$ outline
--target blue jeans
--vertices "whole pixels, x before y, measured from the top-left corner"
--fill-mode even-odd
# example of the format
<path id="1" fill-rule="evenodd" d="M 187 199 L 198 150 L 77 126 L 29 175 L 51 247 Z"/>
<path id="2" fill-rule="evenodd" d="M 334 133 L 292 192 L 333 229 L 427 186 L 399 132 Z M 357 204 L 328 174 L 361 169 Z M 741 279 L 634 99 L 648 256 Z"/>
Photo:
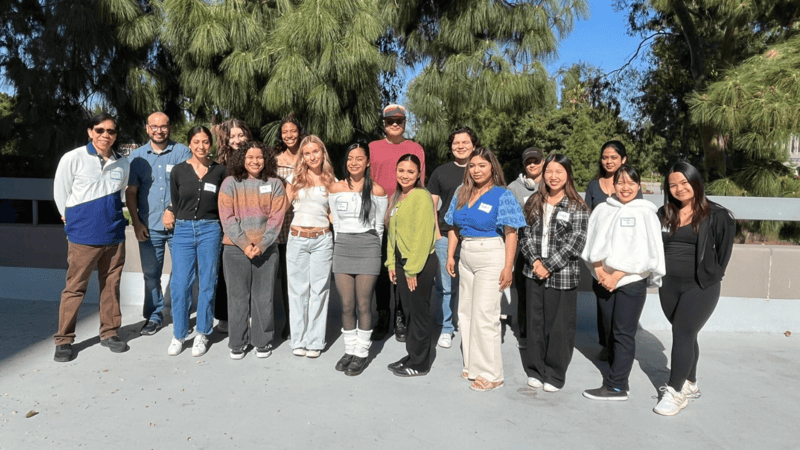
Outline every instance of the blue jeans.
<path id="1" fill-rule="evenodd" d="M 457 301 L 458 283 L 458 277 L 452 278 L 446 269 L 448 245 L 448 238 L 444 236 L 435 242 L 435 250 L 438 260 L 438 272 L 435 278 L 435 299 L 433 303 L 442 307 L 435 307 L 435 316 L 436 324 L 441 327 L 441 334 L 452 334 L 455 330 L 453 322 L 453 315 L 454 305 Z M 455 256 L 456 266 L 456 274 L 458 271 L 458 267 L 460 248 L 460 243 L 456 250 Z"/>
<path id="2" fill-rule="evenodd" d="M 161 282 L 165 251 L 165 247 L 169 247 L 171 254 L 172 250 L 173 232 L 165 230 L 149 230 L 150 239 L 138 243 L 145 286 L 143 310 L 143 319 L 162 325 L 163 321 L 163 311 L 165 303 Z"/>
<path id="3" fill-rule="evenodd" d="M 289 235 L 287 245 L 287 261 L 289 304 L 289 315 L 291 335 L 291 345 L 292 349 L 303 348 L 311 350 L 323 350 L 325 346 L 326 325 L 333 253 L 333 240 L 331 232 L 315 238 L 306 238 Z"/>
<path id="4" fill-rule="evenodd" d="M 199 334 L 207 335 L 212 332 L 214 305 L 222 238 L 222 230 L 219 220 L 176 220 L 172 250 L 173 271 L 170 285 L 172 300 L 173 334 L 176 339 L 185 339 L 189 329 L 189 318 L 192 301 L 192 287 L 196 278 L 199 278 L 199 286 L 196 328 Z"/>

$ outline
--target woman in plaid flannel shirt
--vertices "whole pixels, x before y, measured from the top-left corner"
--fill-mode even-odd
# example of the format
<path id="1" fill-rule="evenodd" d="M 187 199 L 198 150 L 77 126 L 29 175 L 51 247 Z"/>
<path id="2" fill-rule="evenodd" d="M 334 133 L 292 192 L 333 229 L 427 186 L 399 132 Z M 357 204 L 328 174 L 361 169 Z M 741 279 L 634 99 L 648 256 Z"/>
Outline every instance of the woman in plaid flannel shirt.
<path id="1" fill-rule="evenodd" d="M 589 213 L 588 208 L 575 189 L 571 163 L 565 155 L 551 154 L 546 160 L 543 170 L 544 175 L 538 191 L 529 198 L 524 210 L 528 224 L 524 229 L 520 240 L 521 252 L 527 260 L 523 272 L 527 279 L 527 344 L 525 366 L 529 386 L 536 388 L 543 387 L 545 392 L 556 392 L 564 386 L 566 372 L 572 356 L 576 330 L 577 288 L 580 275 L 579 259 L 586 240 Z"/>

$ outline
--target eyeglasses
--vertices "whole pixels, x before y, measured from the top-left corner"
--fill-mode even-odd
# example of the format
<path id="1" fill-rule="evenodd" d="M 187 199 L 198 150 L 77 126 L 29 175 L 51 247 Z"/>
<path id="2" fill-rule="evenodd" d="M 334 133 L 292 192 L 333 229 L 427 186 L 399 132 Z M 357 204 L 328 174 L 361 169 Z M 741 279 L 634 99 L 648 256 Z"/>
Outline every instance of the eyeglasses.
<path id="1" fill-rule="evenodd" d="M 147 126 L 150 130 L 154 132 L 158 131 L 162 131 L 162 132 L 170 130 L 169 129 L 169 125 L 158 126 L 152 125 L 147 125 Z"/>
<path id="2" fill-rule="evenodd" d="M 109 136 L 116 136 L 117 132 L 117 130 L 115 129 L 95 128 L 92 130 L 99 135 L 101 135 L 107 132 Z"/>
<path id="3" fill-rule="evenodd" d="M 398 125 L 402 125 L 406 122 L 404 118 L 392 119 L 387 119 L 389 118 L 385 119 L 384 118 L 384 122 L 385 126 L 391 126 L 396 124 Z"/>

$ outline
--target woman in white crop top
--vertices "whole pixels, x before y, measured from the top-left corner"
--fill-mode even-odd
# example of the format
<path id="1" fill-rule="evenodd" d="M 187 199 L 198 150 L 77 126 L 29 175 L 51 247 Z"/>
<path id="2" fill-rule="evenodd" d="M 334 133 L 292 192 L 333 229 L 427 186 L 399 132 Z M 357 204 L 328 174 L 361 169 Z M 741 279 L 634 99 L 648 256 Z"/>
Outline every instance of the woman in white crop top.
<path id="1" fill-rule="evenodd" d="M 372 331 L 371 301 L 381 267 L 381 241 L 384 228 L 384 217 L 389 201 L 384 189 L 371 179 L 369 146 L 363 142 L 357 142 L 347 147 L 344 167 L 345 179 L 334 184 L 328 199 L 336 235 L 333 259 L 333 270 L 337 289 L 342 300 L 342 332 L 345 344 L 345 354 L 334 367 L 350 376 L 360 375 L 366 366 Z"/>
<path id="2" fill-rule="evenodd" d="M 335 179 L 325 145 L 317 136 L 309 135 L 300 143 L 300 155 L 295 169 L 294 182 L 287 186 L 287 194 L 295 209 L 287 244 L 287 268 L 289 299 L 289 316 L 293 354 L 297 356 L 318 357 L 325 346 L 325 337 L 333 247 L 333 241 L 330 231 L 328 199 L 328 193 Z"/>

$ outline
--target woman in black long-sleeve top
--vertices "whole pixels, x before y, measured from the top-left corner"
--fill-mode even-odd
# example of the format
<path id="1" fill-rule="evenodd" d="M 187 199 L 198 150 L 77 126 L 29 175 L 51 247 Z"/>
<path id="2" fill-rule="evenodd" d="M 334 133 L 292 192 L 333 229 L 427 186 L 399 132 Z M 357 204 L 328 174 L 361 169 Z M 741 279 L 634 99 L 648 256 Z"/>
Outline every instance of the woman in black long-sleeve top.
<path id="1" fill-rule="evenodd" d="M 674 415 L 688 405 L 688 398 L 697 398 L 700 394 L 697 384 L 696 370 L 699 357 L 698 334 L 715 309 L 720 295 L 720 284 L 731 256 L 735 230 L 735 222 L 730 212 L 722 206 L 707 200 L 699 171 L 688 163 L 676 163 L 670 170 L 666 178 L 665 205 L 657 211 L 662 224 L 662 236 L 665 248 L 666 274 L 659 292 L 662 309 L 672 325 L 673 343 L 671 355 L 671 369 L 669 383 L 661 388 L 663 395 L 653 412 L 663 415 Z"/>

